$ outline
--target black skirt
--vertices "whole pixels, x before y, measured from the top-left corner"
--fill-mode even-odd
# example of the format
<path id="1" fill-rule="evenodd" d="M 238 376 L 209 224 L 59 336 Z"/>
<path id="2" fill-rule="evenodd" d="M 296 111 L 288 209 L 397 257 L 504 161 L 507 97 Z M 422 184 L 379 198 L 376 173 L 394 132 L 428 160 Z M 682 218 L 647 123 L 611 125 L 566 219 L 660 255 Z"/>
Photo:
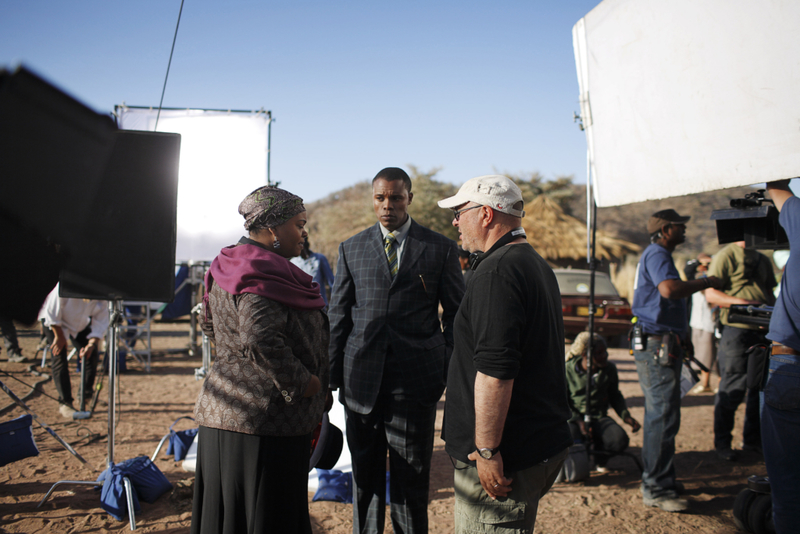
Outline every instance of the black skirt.
<path id="1" fill-rule="evenodd" d="M 295 437 L 256 436 L 200 426 L 199 430 L 191 534 L 311 534 L 308 506 L 308 466 L 310 454 L 310 435 Z"/>

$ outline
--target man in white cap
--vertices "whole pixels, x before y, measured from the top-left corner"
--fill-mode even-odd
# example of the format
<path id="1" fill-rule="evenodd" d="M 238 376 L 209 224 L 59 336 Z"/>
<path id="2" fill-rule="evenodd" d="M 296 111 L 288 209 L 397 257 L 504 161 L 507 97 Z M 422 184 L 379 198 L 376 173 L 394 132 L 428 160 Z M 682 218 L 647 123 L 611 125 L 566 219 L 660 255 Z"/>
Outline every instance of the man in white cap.
<path id="1" fill-rule="evenodd" d="M 439 207 L 454 209 L 453 225 L 459 229 L 463 249 L 472 253 L 473 277 L 455 318 L 455 345 L 449 369 L 443 433 L 447 451 L 455 462 L 455 532 L 533 532 L 539 501 L 554 483 L 572 441 L 567 421 L 570 417 L 564 366 L 564 337 L 560 295 L 555 275 L 544 259 L 528 244 L 520 222 L 524 214 L 521 190 L 506 176 L 481 176 L 467 181 L 455 196 L 439 201 Z"/>

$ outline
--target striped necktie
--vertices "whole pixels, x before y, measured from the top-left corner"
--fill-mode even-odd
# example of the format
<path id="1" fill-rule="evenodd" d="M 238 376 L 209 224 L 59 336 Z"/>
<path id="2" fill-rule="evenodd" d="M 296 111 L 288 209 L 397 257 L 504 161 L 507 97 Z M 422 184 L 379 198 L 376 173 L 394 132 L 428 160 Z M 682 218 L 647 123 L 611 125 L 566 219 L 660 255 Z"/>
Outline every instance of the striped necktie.
<path id="1" fill-rule="evenodd" d="M 391 232 L 385 236 L 385 241 L 384 246 L 388 261 L 392 277 L 393 278 L 395 277 L 398 271 L 398 263 L 396 247 L 396 236 Z"/>

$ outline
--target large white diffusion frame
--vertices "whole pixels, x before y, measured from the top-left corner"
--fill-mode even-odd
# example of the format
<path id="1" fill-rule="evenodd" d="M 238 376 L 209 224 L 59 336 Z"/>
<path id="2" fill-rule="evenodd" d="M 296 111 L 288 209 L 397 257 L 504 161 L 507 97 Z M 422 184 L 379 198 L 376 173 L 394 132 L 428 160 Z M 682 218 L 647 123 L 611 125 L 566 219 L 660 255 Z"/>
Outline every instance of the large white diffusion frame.
<path id="1" fill-rule="evenodd" d="M 250 191 L 267 184 L 267 166 L 270 113 L 262 111 L 251 112 L 185 109 L 162 109 L 158 121 L 158 131 L 181 133 L 180 164 L 177 209 L 177 230 L 176 261 L 205 261 L 213 259 L 223 247 L 235 243 L 244 232 L 243 219 L 237 212 L 238 205 Z M 120 127 L 124 129 L 154 131 L 158 109 L 129 107 L 122 105 L 116 109 Z"/>
<path id="2" fill-rule="evenodd" d="M 782 0 L 741 1 L 719 0 L 604 0 L 573 27 L 573 38 L 580 93 L 581 114 L 586 134 L 590 172 L 592 177 L 597 205 L 603 207 L 753 184 L 800 175 L 800 101 L 797 94 L 800 83 L 800 39 L 796 39 L 800 21 L 800 3 Z"/>

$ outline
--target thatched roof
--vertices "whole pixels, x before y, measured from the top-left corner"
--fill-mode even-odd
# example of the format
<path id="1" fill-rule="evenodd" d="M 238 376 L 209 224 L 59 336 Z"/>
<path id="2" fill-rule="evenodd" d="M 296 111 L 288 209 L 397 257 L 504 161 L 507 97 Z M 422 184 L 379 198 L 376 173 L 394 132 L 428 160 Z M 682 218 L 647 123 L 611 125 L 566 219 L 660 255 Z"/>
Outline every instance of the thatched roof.
<path id="1" fill-rule="evenodd" d="M 339 243 L 376 222 L 371 200 L 371 185 L 366 180 L 332 194 L 324 199 L 306 205 L 309 218 L 308 228 L 312 250 L 323 253 L 334 266 L 337 260 Z M 526 215 L 521 222 L 528 235 L 528 240 L 545 259 L 555 266 L 577 266 L 586 259 L 586 227 L 583 222 L 566 214 L 556 202 L 546 195 L 539 195 L 525 205 Z M 435 201 L 456 192 L 454 185 L 414 180 L 415 198 L 408 210 L 418 222 L 442 233 L 448 232 L 454 238 L 456 233 L 450 224 L 452 217 L 449 211 L 438 208 Z M 597 259 L 618 262 L 629 253 L 638 253 L 641 249 L 638 245 L 624 240 L 612 237 L 607 232 L 597 231 Z M 430 190 L 433 185 L 451 188 L 446 191 Z"/>
<path id="2" fill-rule="evenodd" d="M 587 231 L 585 223 L 565 213 L 557 203 L 545 195 L 539 195 L 525 206 L 526 215 L 522 220 L 522 226 L 526 231 L 528 240 L 541 256 L 551 262 L 586 259 Z M 598 228 L 596 235 L 596 258 L 616 262 L 630 253 L 638 253 L 642 248 L 634 243 L 613 237 Z"/>

